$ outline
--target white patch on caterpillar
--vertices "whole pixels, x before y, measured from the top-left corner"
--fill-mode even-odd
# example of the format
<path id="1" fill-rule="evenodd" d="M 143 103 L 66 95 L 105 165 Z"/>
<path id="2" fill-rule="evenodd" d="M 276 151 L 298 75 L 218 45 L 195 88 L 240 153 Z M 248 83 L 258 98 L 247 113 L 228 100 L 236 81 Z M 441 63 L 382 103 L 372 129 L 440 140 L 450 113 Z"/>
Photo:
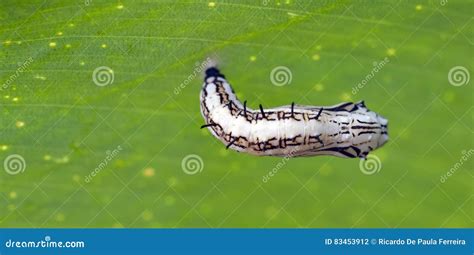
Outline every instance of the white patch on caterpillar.
<path id="1" fill-rule="evenodd" d="M 387 127 L 388 121 L 379 115 L 367 109 L 363 101 L 355 103 L 343 103 L 332 106 L 305 106 L 293 104 L 265 110 L 261 105 L 257 111 L 247 107 L 246 102 L 239 101 L 230 85 L 217 68 L 211 67 L 206 70 L 205 81 L 200 95 L 201 112 L 206 124 L 200 128 L 207 127 L 213 135 L 223 142 L 228 148 L 256 155 L 281 156 L 289 156 L 293 157 L 302 156 L 331 155 L 349 158 L 359 157 L 364 159 L 369 152 L 385 144 L 388 139 Z"/>

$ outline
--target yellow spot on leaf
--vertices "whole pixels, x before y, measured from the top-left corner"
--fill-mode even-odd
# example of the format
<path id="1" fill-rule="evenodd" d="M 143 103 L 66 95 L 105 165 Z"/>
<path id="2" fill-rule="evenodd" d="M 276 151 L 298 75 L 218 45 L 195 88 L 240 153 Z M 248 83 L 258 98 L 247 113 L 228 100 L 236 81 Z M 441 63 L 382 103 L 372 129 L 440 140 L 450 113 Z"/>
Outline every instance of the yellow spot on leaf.
<path id="1" fill-rule="evenodd" d="M 150 221 L 153 217 L 153 213 L 151 211 L 147 210 L 145 210 L 142 214 L 142 218 L 146 221 Z"/>
<path id="2" fill-rule="evenodd" d="M 71 44 L 67 44 L 66 43 L 65 48 L 71 48 L 73 46 Z"/>
<path id="3" fill-rule="evenodd" d="M 124 5 L 120 4 L 115 7 L 120 10 L 124 8 Z"/>
<path id="4" fill-rule="evenodd" d="M 38 74 L 34 76 L 35 79 L 46 80 L 46 77 L 42 75 L 40 75 Z"/>
<path id="5" fill-rule="evenodd" d="M 106 44 L 102 44 L 101 47 L 103 48 L 107 48 L 107 45 Z"/>
<path id="6" fill-rule="evenodd" d="M 153 177 L 155 174 L 155 169 L 154 169 L 150 167 L 149 167 L 145 169 L 144 168 L 143 175 L 143 176 L 148 177 Z"/>
<path id="7" fill-rule="evenodd" d="M 320 60 L 320 55 L 318 54 L 314 54 L 312 57 L 313 60 L 318 61 Z"/>
<path id="8" fill-rule="evenodd" d="M 216 3 L 214 2 L 209 2 L 208 5 L 208 7 L 212 7 L 211 8 L 216 6 Z"/>
<path id="9" fill-rule="evenodd" d="M 340 96 L 341 100 L 346 101 L 352 101 L 351 95 L 348 93 L 344 93 Z"/>
<path id="10" fill-rule="evenodd" d="M 258 59 L 257 58 L 256 56 L 250 56 L 249 60 L 250 58 L 250 61 L 254 62 Z"/>
<path id="11" fill-rule="evenodd" d="M 418 5 L 417 4 L 415 8 L 417 11 L 421 11 L 423 8 L 423 6 L 419 4 Z"/>
<path id="12" fill-rule="evenodd" d="M 47 161 L 51 160 L 52 157 L 49 155 L 47 154 L 43 156 L 43 158 L 46 162 Z"/>
<path id="13" fill-rule="evenodd" d="M 56 42 L 50 42 L 49 45 L 49 47 L 54 48 L 57 46 Z"/>
<path id="14" fill-rule="evenodd" d="M 0 148 L 0 150 L 5 151 L 8 149 L 8 145 L 1 145 Z"/>
<path id="15" fill-rule="evenodd" d="M 9 194 L 9 198 L 12 199 L 16 199 L 17 197 L 17 193 L 15 191 L 11 191 Z"/>
<path id="16" fill-rule="evenodd" d="M 313 87 L 315 91 L 318 91 L 319 92 L 324 90 L 324 85 L 320 83 L 317 84 Z"/>
<path id="17" fill-rule="evenodd" d="M 114 228 L 123 228 L 123 225 L 122 224 L 117 222 L 118 223 L 115 223 L 111 226 Z"/>
<path id="18" fill-rule="evenodd" d="M 19 98 L 17 97 L 15 97 L 11 100 L 14 102 L 18 102 L 19 100 Z"/>
<path id="19" fill-rule="evenodd" d="M 291 12 L 287 12 L 287 14 L 291 17 L 289 18 L 300 16 L 298 14 Z"/>
<path id="20" fill-rule="evenodd" d="M 56 35 L 61 36 L 63 35 L 63 32 L 60 31 L 56 33 Z"/>
<path id="21" fill-rule="evenodd" d="M 60 158 L 55 158 L 54 161 L 55 163 L 60 164 L 64 164 L 69 162 L 69 158 L 68 156 L 64 156 Z"/>
<path id="22" fill-rule="evenodd" d="M 393 48 L 389 48 L 388 50 L 387 48 L 386 54 L 389 56 L 395 56 L 396 54 L 396 50 Z"/>
<path id="23" fill-rule="evenodd" d="M 16 121 L 15 125 L 16 125 L 17 128 L 21 128 L 25 126 L 25 122 L 21 121 Z"/>

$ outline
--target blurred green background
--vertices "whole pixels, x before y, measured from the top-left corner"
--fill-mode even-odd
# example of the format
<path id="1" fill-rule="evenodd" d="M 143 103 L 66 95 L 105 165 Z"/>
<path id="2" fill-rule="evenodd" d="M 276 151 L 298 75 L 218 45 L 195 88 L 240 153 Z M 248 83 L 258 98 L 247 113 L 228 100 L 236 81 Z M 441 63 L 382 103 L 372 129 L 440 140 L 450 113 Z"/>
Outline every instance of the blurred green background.
<path id="1" fill-rule="evenodd" d="M 25 162 L 17 172 L 0 171 L 0 227 L 409 227 L 473 227 L 473 160 L 468 156 L 473 147 L 473 88 L 467 78 L 473 71 L 473 1 L 173 1 L 23 1 L 3 0 L 0 4 L 0 60 L 1 104 L 0 162 L 17 153 Z M 205 130 L 198 129 L 203 122 L 198 108 L 202 76 L 196 66 L 208 57 L 215 59 L 242 100 L 248 100 L 250 107 L 257 108 L 261 102 L 266 108 L 289 104 L 332 105 L 345 101 L 365 100 L 368 108 L 381 114 L 389 120 L 390 141 L 372 154 L 380 160 L 379 171 L 367 176 L 360 170 L 359 160 L 330 157 L 293 158 L 287 161 L 281 158 L 252 156 L 228 150 Z M 291 69 L 292 82 L 284 86 L 273 86 L 269 74 L 278 65 Z M 93 79 L 93 71 L 102 66 L 108 67 L 109 85 L 97 86 Z M 199 169 L 188 175 L 182 168 L 183 158 L 196 154 Z M 463 72 L 460 83 L 448 80 L 450 70 Z M 366 78 L 386 56 L 389 61 L 370 79 Z M 261 179 L 279 164 L 278 172 L 266 182 Z M 101 165 L 98 174 L 87 182 L 85 177 Z M 364 80 L 368 83 L 353 94 L 353 88 Z M 190 84 L 176 91 L 188 79 Z M 444 176 L 453 168 L 451 176 Z"/>

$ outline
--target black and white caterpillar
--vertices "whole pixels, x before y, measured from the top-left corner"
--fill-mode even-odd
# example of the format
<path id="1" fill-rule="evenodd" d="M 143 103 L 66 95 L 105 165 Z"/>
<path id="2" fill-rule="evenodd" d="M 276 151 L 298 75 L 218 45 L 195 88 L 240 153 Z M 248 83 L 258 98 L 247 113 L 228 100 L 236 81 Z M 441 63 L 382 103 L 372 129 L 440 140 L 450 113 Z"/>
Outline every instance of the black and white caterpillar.
<path id="1" fill-rule="evenodd" d="M 265 110 L 260 104 L 259 110 L 253 110 L 247 107 L 246 100 L 243 104 L 237 98 L 231 86 L 216 67 L 206 69 L 204 83 L 200 96 L 201 112 L 206 124 L 200 128 L 206 127 L 229 148 L 255 155 L 284 156 L 286 157 L 328 155 L 350 158 L 366 158 L 369 152 L 383 145 L 388 139 L 387 127 L 388 121 L 379 115 L 367 109 L 363 101 L 353 103 L 349 102 L 327 107 L 317 106 L 304 106 L 293 104 Z"/>

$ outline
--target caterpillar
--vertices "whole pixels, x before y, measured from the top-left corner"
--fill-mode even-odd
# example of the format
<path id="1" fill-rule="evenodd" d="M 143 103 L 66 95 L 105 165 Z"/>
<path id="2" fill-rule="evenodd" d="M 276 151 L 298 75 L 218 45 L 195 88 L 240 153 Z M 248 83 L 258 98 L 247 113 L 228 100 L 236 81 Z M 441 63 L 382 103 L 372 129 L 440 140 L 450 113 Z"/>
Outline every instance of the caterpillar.
<path id="1" fill-rule="evenodd" d="M 204 83 L 200 95 L 200 107 L 205 123 L 201 128 L 208 128 L 213 135 L 225 144 L 226 148 L 261 156 L 281 156 L 288 157 L 330 155 L 347 158 L 366 158 L 369 152 L 385 144 L 388 139 L 388 121 L 381 116 L 367 109 L 363 100 L 356 103 L 347 102 L 332 106 L 309 106 L 297 105 L 293 102 L 289 105 L 268 109 L 264 109 L 260 103 L 258 111 L 247 107 L 247 101 L 239 101 L 234 91 L 222 73 L 215 67 L 210 67 L 205 72 Z"/>

